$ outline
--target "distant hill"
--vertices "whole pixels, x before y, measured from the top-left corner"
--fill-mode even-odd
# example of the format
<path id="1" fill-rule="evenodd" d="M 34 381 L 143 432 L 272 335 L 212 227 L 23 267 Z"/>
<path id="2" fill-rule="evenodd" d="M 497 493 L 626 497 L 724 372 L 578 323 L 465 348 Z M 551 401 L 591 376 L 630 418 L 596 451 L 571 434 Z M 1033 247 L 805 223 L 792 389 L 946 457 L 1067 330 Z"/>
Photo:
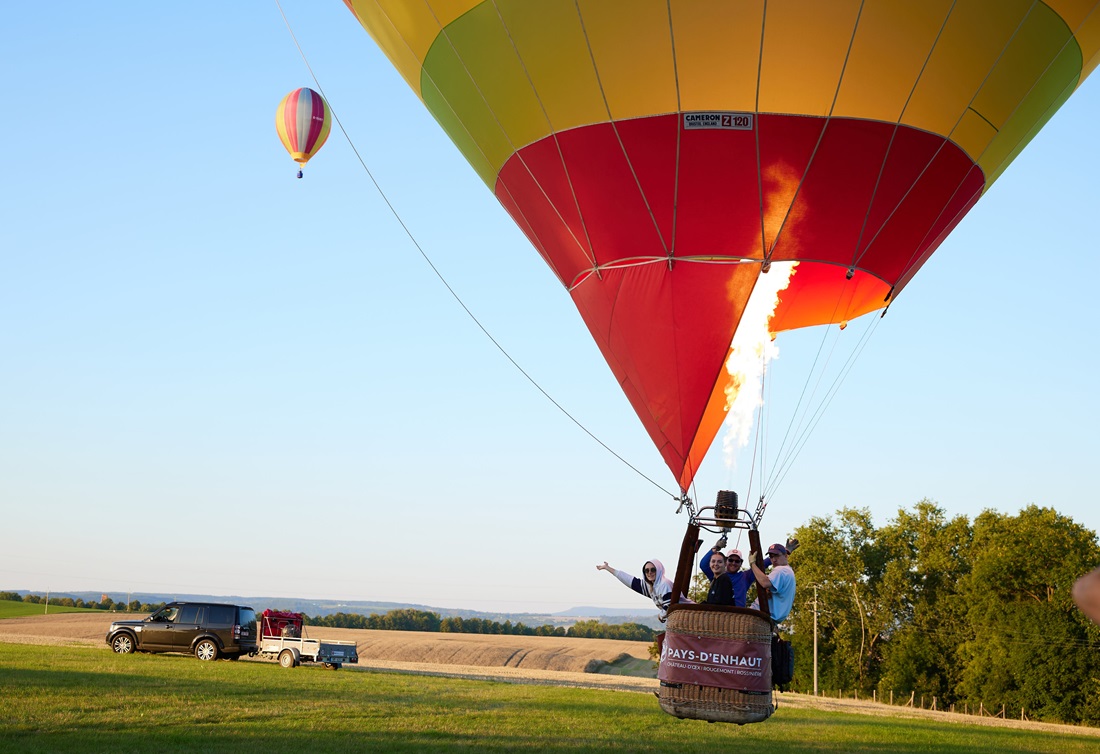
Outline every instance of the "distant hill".
<path id="1" fill-rule="evenodd" d="M 489 612 L 435 607 L 420 604 L 368 601 L 345 601 L 298 598 L 252 596 L 157 593 L 136 592 L 128 594 L 108 592 L 108 597 L 117 602 L 138 601 L 144 604 L 151 604 L 181 600 L 222 602 L 249 605 L 259 611 L 270 609 L 299 612 L 312 616 L 323 616 L 341 612 L 362 615 L 381 614 L 398 609 L 410 609 L 436 613 L 443 617 L 477 618 L 500 622 L 524 623 L 529 626 L 550 625 L 567 627 L 581 620 L 596 619 L 609 624 L 638 623 L 655 628 L 661 627 L 655 613 L 639 614 L 630 610 L 590 606 L 576 607 L 550 614 Z M 65 597 L 93 602 L 101 599 L 104 592 L 84 591 L 80 592 L 50 592 L 51 601 Z M 43 596 L 41 592 L 12 589 L 8 590 L 23 595 L 31 593 Z"/>

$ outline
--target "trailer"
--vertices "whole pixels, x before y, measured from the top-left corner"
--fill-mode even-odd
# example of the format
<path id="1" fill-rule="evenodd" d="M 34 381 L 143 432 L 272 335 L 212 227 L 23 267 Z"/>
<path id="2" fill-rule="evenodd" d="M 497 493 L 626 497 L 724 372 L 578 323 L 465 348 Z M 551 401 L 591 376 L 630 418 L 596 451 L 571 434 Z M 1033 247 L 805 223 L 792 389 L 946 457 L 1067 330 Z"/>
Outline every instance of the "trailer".
<path id="1" fill-rule="evenodd" d="M 356 642 L 324 639 L 311 639 L 304 636 L 304 615 L 300 613 L 266 610 L 261 615 L 261 626 L 259 646 L 259 655 L 269 659 L 276 659 L 283 668 L 293 668 L 305 662 L 322 663 L 326 668 L 338 669 L 345 663 L 358 663 L 357 646 Z"/>

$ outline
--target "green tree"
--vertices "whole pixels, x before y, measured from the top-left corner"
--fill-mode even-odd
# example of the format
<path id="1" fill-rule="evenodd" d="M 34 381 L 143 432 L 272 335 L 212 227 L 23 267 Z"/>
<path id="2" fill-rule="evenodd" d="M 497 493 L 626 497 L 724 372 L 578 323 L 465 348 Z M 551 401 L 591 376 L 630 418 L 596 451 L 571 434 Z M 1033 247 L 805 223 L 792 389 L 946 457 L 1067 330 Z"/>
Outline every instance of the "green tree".
<path id="1" fill-rule="evenodd" d="M 970 560 L 963 555 L 970 550 L 971 532 L 968 520 L 961 516 L 948 520 L 942 508 L 925 498 L 910 510 L 900 509 L 896 518 L 879 532 L 879 537 L 890 556 L 882 577 L 886 593 L 892 596 L 889 606 L 893 614 L 888 638 L 882 649 L 882 665 L 879 691 L 882 696 L 892 692 L 934 696 L 947 705 L 957 700 L 956 689 L 960 681 L 961 663 L 957 654 L 958 647 L 969 638 L 963 601 L 958 597 L 959 581 L 969 572 Z"/>
<path id="2" fill-rule="evenodd" d="M 878 537 L 868 510 L 845 508 L 829 519 L 816 517 L 795 531 L 801 545 L 790 559 L 799 585 L 790 621 L 797 657 L 812 658 L 814 585 L 818 586 L 819 678 L 823 688 L 858 689 L 868 693 L 877 684 L 879 646 L 893 625 L 888 603 L 894 598 L 883 578 L 890 554 Z M 812 687 L 812 673 L 798 673 L 794 684 L 800 691 Z"/>
<path id="3" fill-rule="evenodd" d="M 1036 719 L 1100 723 L 1100 659 L 1095 628 L 1077 610 L 1071 599 L 1071 587 L 1078 576 L 1100 562 L 1100 553 L 1095 534 L 1053 510 L 1032 505 L 1014 517 L 987 510 L 975 519 L 970 573 L 960 582 L 960 594 L 966 605 L 966 618 L 972 638 L 959 649 L 965 664 L 959 689 L 970 703 L 1027 710 Z"/>

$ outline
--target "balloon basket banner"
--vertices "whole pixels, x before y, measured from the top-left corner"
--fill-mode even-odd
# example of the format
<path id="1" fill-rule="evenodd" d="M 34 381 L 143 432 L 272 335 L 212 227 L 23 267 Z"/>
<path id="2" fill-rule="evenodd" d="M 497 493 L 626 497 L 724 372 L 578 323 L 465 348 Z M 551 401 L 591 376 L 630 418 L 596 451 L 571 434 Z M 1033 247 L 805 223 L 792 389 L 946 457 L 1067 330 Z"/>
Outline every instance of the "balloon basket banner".
<path id="1" fill-rule="evenodd" d="M 772 626 L 770 619 L 759 611 L 742 608 L 686 604 L 672 606 L 668 614 L 658 675 L 660 681 L 659 700 L 662 711 L 676 717 L 742 724 L 765 721 L 773 713 L 771 656 Z"/>

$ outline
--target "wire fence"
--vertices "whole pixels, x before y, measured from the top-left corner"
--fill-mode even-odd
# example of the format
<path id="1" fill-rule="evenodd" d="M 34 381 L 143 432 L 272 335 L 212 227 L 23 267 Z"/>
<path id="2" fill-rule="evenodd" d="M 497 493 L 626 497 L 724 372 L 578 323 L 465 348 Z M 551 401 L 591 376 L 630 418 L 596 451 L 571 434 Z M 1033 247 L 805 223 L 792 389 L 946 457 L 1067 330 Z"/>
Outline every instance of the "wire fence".
<path id="1" fill-rule="evenodd" d="M 936 695 L 917 695 L 915 691 L 906 696 L 902 694 L 896 696 L 892 690 L 886 695 L 879 695 L 873 690 L 869 696 L 865 692 L 862 696 L 858 690 L 838 690 L 824 691 L 817 696 L 829 698 L 845 699 L 918 709 L 947 712 L 974 716 L 1028 721 L 1031 719 L 1024 708 L 1020 708 L 1018 714 L 1015 709 L 1009 709 L 1004 703 L 987 706 L 982 700 L 975 704 L 968 702 L 944 704 Z"/>

